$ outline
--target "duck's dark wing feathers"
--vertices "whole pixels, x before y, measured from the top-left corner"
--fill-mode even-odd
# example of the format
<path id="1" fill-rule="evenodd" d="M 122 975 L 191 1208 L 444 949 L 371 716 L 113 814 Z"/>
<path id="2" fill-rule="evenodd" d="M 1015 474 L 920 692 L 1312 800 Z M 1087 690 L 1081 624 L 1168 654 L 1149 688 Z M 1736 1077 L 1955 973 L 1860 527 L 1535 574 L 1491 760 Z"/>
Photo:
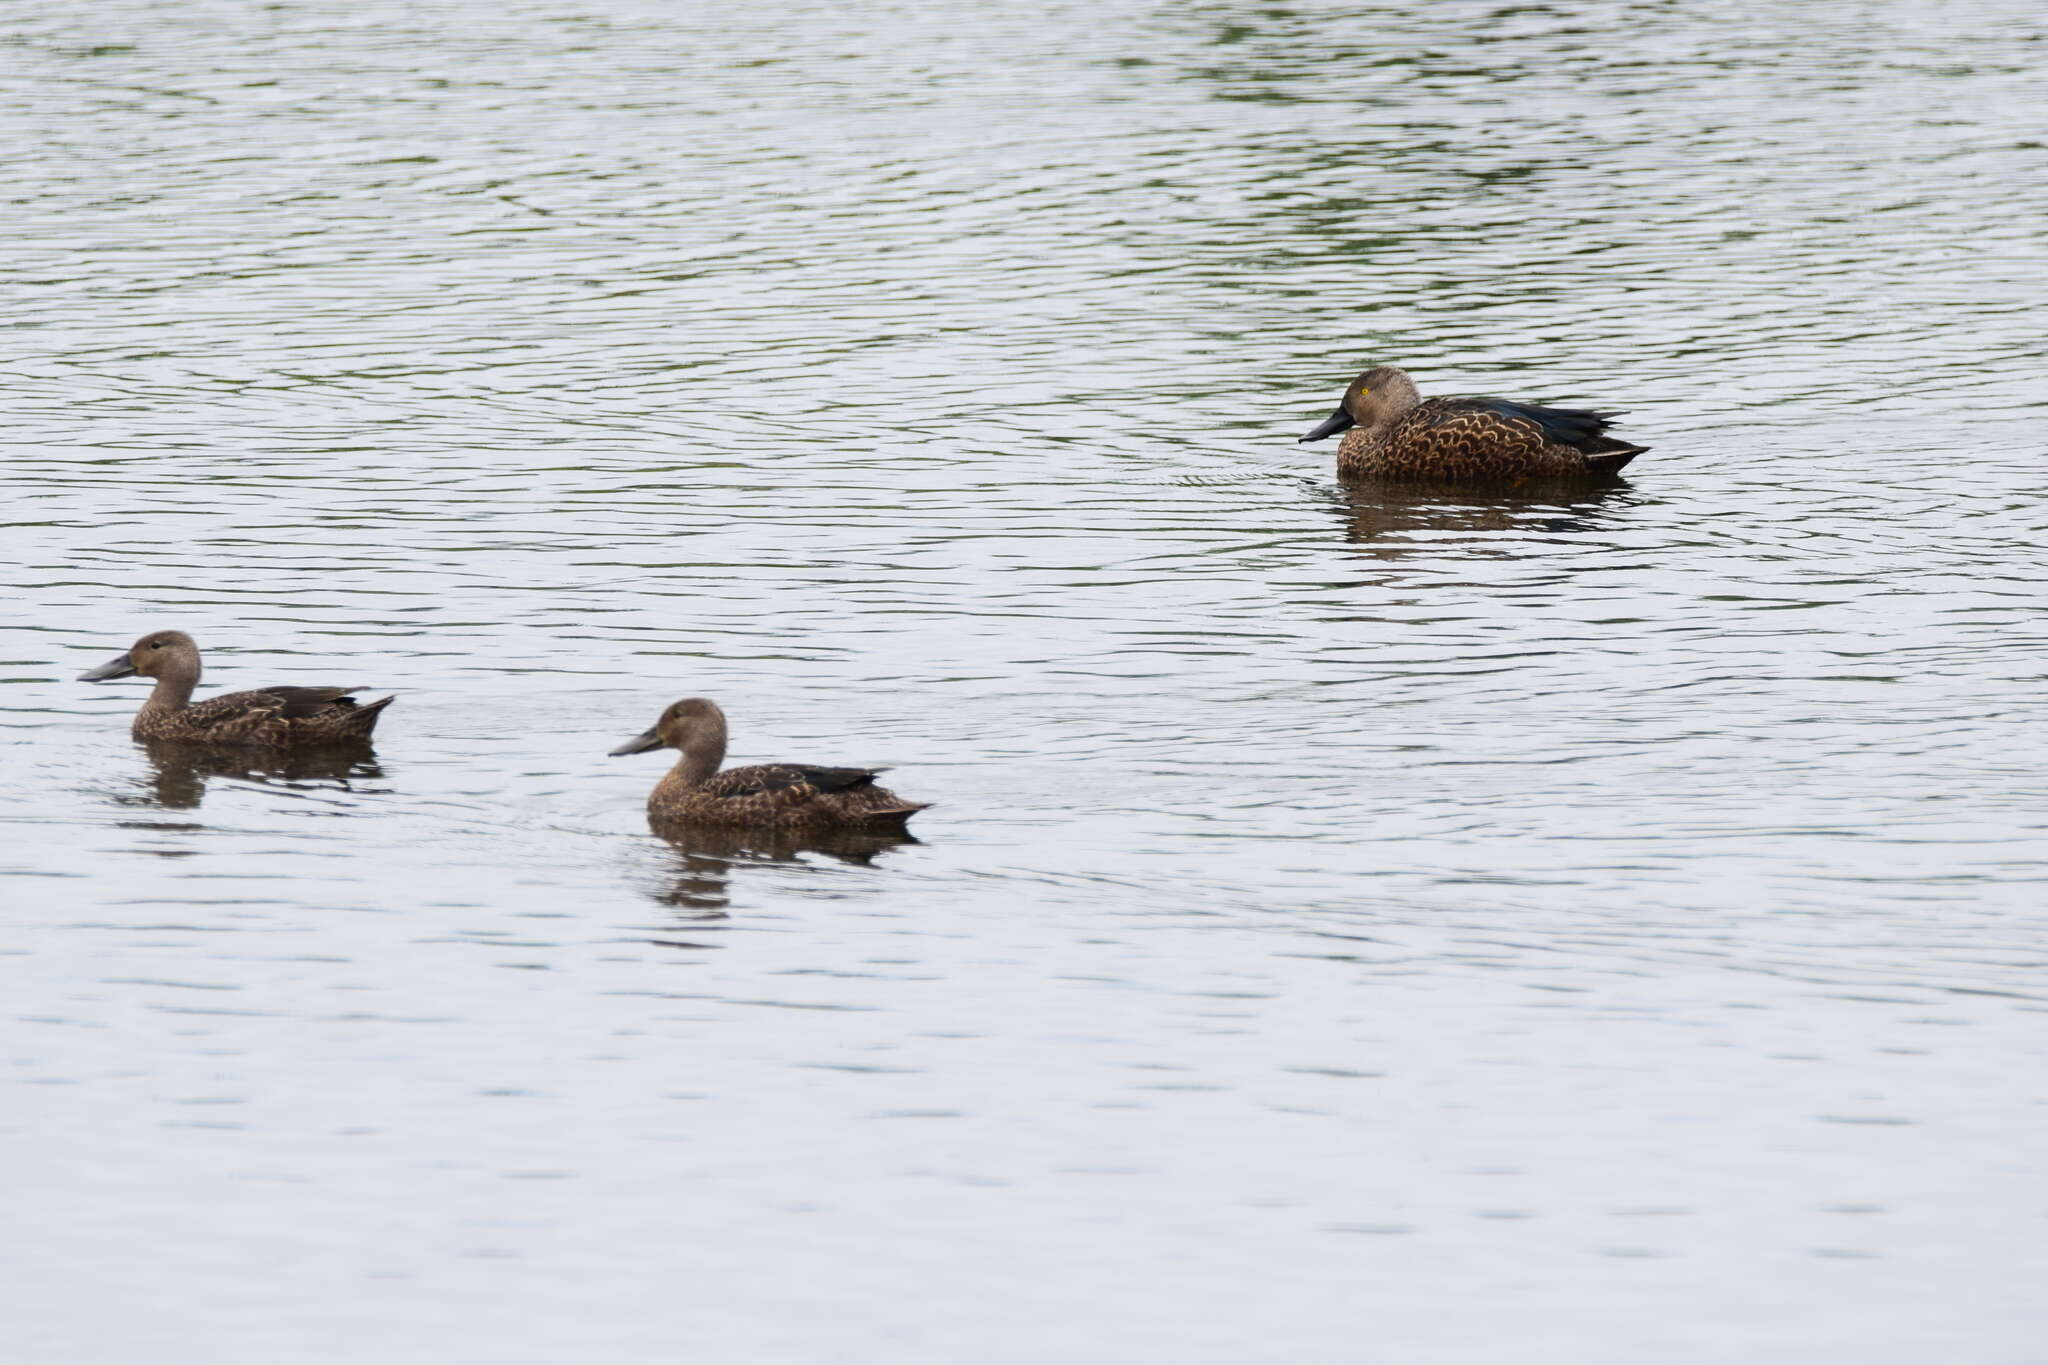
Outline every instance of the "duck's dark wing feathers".
<path id="1" fill-rule="evenodd" d="M 1488 397 L 1439 399 L 1444 414 L 1481 412 L 1495 414 L 1505 418 L 1521 418 L 1535 423 L 1551 443 L 1585 449 L 1600 441 L 1612 419 L 1619 416 L 1619 412 L 1547 407 Z"/>
<path id="2" fill-rule="evenodd" d="M 310 718 L 337 710 L 354 711 L 357 707 L 352 694 L 361 688 L 281 686 L 273 686 L 251 690 L 217 695 L 193 704 L 181 713 L 182 723 L 201 730 L 232 723 L 258 715 L 297 719 Z"/>
<path id="3" fill-rule="evenodd" d="M 356 705 L 353 694 L 364 689 L 357 687 L 312 687 L 279 685 L 265 687 L 258 690 L 261 694 L 277 698 L 282 702 L 282 714 L 289 718 L 304 718 L 318 714 L 333 705 L 353 710 Z"/>
<path id="4" fill-rule="evenodd" d="M 253 716 L 277 716 L 285 713 L 286 702 L 270 688 L 216 695 L 191 705 L 178 714 L 185 726 L 201 730 L 231 724 Z"/>
<path id="5" fill-rule="evenodd" d="M 738 797 L 778 790 L 806 783 L 821 793 L 841 791 L 873 784 L 875 777 L 887 769 L 866 769 L 823 767 L 797 764 L 765 764 L 726 770 L 711 778 L 702 789 L 708 794 L 719 797 Z"/>

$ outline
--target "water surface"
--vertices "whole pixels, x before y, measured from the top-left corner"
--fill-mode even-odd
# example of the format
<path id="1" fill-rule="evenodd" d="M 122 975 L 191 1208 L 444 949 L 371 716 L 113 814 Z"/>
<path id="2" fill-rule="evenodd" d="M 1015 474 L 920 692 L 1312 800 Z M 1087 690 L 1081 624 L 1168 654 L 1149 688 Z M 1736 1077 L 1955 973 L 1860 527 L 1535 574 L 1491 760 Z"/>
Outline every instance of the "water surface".
<path id="1" fill-rule="evenodd" d="M 2018 3 L 1375 7 L 847 5 L 108 4 L 11 13 L 0 107 L 8 132 L 6 837 L 8 1333 L 37 1365 L 135 1361 L 1218 1361 L 2042 1361 L 2044 848 L 2040 312 L 2048 261 L 2042 23 Z M 1574 495 L 1407 495 L 1336 485 L 1329 446 L 1295 446 L 1360 367 L 1394 361 L 1426 388 L 1625 408 L 1644 455 L 1621 486 Z M 603 757 L 680 695 L 724 703 L 740 760 L 882 763 L 927 812 L 914 845 L 802 852 L 662 844 L 641 821 L 658 760 Z M 197 634 L 215 686 L 354 681 L 400 692 L 369 762 L 238 767 L 154 759 L 126 739 L 140 686 L 70 681 L 148 627 Z"/>

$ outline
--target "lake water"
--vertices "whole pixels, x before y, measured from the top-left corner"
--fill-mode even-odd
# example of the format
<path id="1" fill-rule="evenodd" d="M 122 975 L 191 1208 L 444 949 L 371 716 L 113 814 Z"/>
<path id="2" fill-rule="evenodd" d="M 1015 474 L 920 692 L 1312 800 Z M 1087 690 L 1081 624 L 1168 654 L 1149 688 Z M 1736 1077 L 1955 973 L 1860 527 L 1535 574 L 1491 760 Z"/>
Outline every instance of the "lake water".
<path id="1" fill-rule="evenodd" d="M 2034 4 L 1245 5 L 106 3 L 9 11 L 0 108 L 8 134 L 5 731 L 5 1330 L 24 1365 L 259 1362 L 1590 1362 L 2048 1362 L 2048 1101 L 2042 320 L 2048 276 L 2048 33 Z M 1366 363 L 1405 363 L 1425 389 L 1619 407 L 1646 454 L 1612 490 L 1508 499 L 1341 489 L 1307 431 Z M 701 693 L 732 714 L 733 759 L 892 764 L 922 841 L 861 856 L 672 847 L 648 835 L 641 805 L 664 760 L 604 757 L 675 698 Z M 338 681 L 398 692 L 370 764 L 236 772 L 154 762 L 126 737 L 143 685 L 73 682 L 147 628 L 195 633 L 215 687 Z"/>

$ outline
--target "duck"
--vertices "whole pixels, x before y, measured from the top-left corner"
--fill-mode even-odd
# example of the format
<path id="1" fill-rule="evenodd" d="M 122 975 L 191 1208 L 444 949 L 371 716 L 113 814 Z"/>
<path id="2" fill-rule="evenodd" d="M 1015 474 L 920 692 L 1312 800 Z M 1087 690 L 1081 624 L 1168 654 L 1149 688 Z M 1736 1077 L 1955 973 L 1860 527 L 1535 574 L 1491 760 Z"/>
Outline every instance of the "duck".
<path id="1" fill-rule="evenodd" d="M 155 687 L 133 721 L 131 733 L 138 742 L 174 741 L 228 747 L 276 749 L 366 741 L 394 696 L 359 705 L 354 696 L 360 687 L 273 686 L 218 695 L 193 704 L 190 698 L 201 677 L 201 655 L 193 636 L 178 630 L 157 630 L 143 636 L 128 650 L 103 665 L 80 675 L 78 680 L 96 682 L 135 676 L 155 678 Z"/>
<path id="2" fill-rule="evenodd" d="M 828 767 L 790 763 L 772 763 L 721 770 L 728 744 L 728 724 L 724 712 L 711 700 L 699 697 L 679 700 L 667 707 L 652 727 L 609 753 L 617 757 L 672 747 L 681 757 L 650 793 L 646 807 L 651 825 L 746 828 L 786 835 L 827 831 L 889 832 L 902 829 L 909 818 L 930 805 L 908 801 L 874 782 L 883 769 Z"/>
<path id="3" fill-rule="evenodd" d="M 1441 397 L 1424 400 L 1410 375 L 1396 366 L 1375 366 L 1351 383 L 1335 413 L 1299 440 L 1306 443 L 1346 431 L 1337 456 L 1339 477 L 1472 483 L 1611 476 L 1648 449 L 1605 434 L 1617 412 L 1548 407 L 1491 397 Z"/>

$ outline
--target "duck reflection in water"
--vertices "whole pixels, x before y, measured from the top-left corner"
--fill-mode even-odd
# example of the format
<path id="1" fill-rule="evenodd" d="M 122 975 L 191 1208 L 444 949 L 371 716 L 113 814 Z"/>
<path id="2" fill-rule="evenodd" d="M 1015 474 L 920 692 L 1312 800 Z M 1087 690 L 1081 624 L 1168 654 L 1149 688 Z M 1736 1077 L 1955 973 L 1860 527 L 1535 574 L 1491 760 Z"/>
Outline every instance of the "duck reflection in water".
<path id="1" fill-rule="evenodd" d="M 669 856 L 646 892 L 656 903 L 682 912 L 685 919 L 697 923 L 725 919 L 735 870 L 750 867 L 798 868 L 818 862 L 817 855 L 850 867 L 869 867 L 890 849 L 921 842 L 908 834 L 830 831 L 807 835 L 672 824 L 651 821 L 654 832 L 667 844 Z"/>
<path id="2" fill-rule="evenodd" d="M 1447 549 L 1459 549 L 1502 558 L 1514 556 L 1513 541 L 1500 538 L 1588 534 L 1611 528 L 1616 513 L 1637 503 L 1632 486 L 1619 481 L 1597 487 L 1555 487 L 1532 483 L 1508 489 L 1448 489 L 1386 483 L 1346 481 L 1331 492 L 1332 507 L 1344 521 L 1347 540 L 1377 558 L 1400 559 L 1419 553 L 1440 557 Z"/>
<path id="3" fill-rule="evenodd" d="M 201 805 L 209 780 L 237 781 L 277 786 L 350 791 L 357 782 L 378 780 L 384 774 L 368 741 L 302 750 L 227 749 L 169 741 L 145 741 L 142 745 L 151 766 L 147 795 L 132 798 L 135 802 L 170 809 L 193 809 Z"/>

